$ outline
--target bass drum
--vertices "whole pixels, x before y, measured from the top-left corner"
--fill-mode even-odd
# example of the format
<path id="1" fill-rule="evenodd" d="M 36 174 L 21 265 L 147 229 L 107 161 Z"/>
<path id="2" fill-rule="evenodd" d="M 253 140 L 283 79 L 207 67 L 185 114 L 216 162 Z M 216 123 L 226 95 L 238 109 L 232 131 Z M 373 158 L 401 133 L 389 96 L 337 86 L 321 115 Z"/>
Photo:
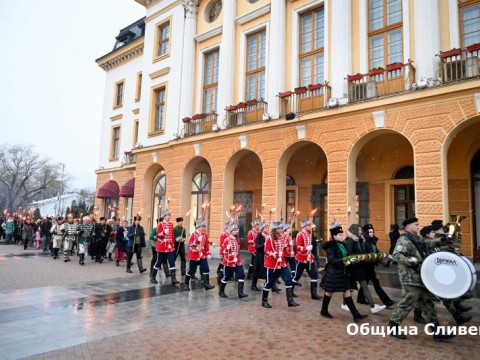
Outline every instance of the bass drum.
<path id="1" fill-rule="evenodd" d="M 467 258 L 448 252 L 441 251 L 431 254 L 423 261 L 421 269 L 421 278 L 426 288 L 433 294 L 441 298 L 448 299 L 458 298 L 475 287 L 477 277 L 475 268 Z"/>

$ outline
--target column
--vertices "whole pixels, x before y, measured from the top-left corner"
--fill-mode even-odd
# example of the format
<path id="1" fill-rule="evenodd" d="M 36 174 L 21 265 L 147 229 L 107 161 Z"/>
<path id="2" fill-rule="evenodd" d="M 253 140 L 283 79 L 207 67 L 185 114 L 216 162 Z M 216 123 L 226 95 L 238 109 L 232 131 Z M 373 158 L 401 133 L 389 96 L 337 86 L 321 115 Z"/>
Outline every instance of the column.
<path id="1" fill-rule="evenodd" d="M 331 70 L 332 98 L 347 98 L 348 91 L 347 87 L 347 83 L 345 79 L 346 75 L 350 74 L 352 69 L 351 60 L 351 4 L 349 0 L 336 0 L 331 2 L 331 50 Z"/>
<path id="2" fill-rule="evenodd" d="M 182 0 L 182 4 L 185 12 L 184 27 L 183 49 L 181 82 L 180 97 L 180 119 L 187 116 L 191 116 L 193 111 L 194 79 L 195 55 L 195 42 L 194 38 L 196 30 L 196 17 L 199 0 Z"/>
<path id="3" fill-rule="evenodd" d="M 414 32 L 413 36 L 415 43 L 415 61 L 414 65 L 416 69 L 416 77 L 417 81 L 422 77 L 435 78 L 435 74 L 439 64 L 438 57 L 434 57 L 440 50 L 440 28 L 439 19 L 438 0 L 414 1 Z M 429 13 L 429 17 L 424 15 Z"/>
<path id="4" fill-rule="evenodd" d="M 219 126 L 221 126 L 226 116 L 225 108 L 230 105 L 234 105 L 234 80 L 235 52 L 235 26 L 236 4 L 236 0 L 223 1 L 223 14 L 222 37 L 219 55 L 219 73 L 218 86 L 217 109 L 218 117 L 217 122 Z"/>
<path id="5" fill-rule="evenodd" d="M 272 0 L 271 5 L 269 34 L 268 55 L 266 86 L 267 95 L 268 111 L 272 118 L 279 118 L 279 100 L 276 95 L 281 91 L 285 91 L 285 39 L 286 17 L 286 5 L 285 0 Z"/>

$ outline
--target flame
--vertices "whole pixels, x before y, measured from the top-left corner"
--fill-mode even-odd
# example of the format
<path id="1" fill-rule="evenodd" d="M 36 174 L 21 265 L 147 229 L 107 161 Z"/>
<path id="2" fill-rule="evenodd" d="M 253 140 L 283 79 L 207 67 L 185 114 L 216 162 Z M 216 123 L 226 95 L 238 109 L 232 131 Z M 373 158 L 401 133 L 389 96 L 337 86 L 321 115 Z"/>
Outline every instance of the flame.
<path id="1" fill-rule="evenodd" d="M 292 208 L 291 213 L 293 214 L 295 212 L 295 208 Z"/>
<path id="2" fill-rule="evenodd" d="M 271 210 L 272 213 L 275 213 L 276 211 L 275 207 L 274 209 L 273 207 Z"/>
<path id="3" fill-rule="evenodd" d="M 234 211 L 236 207 L 235 205 L 232 205 L 230 208 L 231 211 Z"/>
<path id="4" fill-rule="evenodd" d="M 311 211 L 310 215 L 313 216 L 317 211 L 317 209 L 315 209 Z"/>

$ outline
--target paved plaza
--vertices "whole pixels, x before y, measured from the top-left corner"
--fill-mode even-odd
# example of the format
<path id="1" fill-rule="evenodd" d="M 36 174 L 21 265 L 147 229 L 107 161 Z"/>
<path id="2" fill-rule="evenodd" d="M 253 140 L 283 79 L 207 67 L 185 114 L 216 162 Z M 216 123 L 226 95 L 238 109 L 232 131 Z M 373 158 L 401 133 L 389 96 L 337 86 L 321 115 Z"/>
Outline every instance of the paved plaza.
<path id="1" fill-rule="evenodd" d="M 170 284 L 162 274 L 162 285 L 150 285 L 147 273 L 140 275 L 136 266 L 132 275 L 125 272 L 125 261 L 118 267 L 106 260 L 102 265 L 89 260 L 81 268 L 75 260 L 67 264 L 60 259 L 54 261 L 49 255 L 35 250 L 23 251 L 22 247 L 15 245 L 0 245 L 0 359 L 32 358 L 37 359 L 290 359 L 480 359 L 480 336 L 458 336 L 449 343 L 436 343 L 419 327 L 419 336 L 410 336 L 404 341 L 389 337 L 348 335 L 346 326 L 352 322 L 350 314 L 340 309 L 341 295 L 336 293 L 329 308 L 335 319 L 329 320 L 319 316 L 321 301 L 310 300 L 308 278 L 302 278 L 304 286 L 297 289 L 299 307 L 288 309 L 284 291 L 270 296 L 269 301 L 273 309 L 261 308 L 261 295 L 250 291 L 250 281 L 246 282 L 247 299 L 238 300 L 234 282 L 227 284 L 228 299 L 219 299 L 217 287 L 206 293 L 199 282 L 194 283 L 190 292 L 185 292 Z M 397 301 L 401 296 L 395 267 L 388 269 L 377 267 L 388 294 Z M 370 315 L 365 323 L 377 326 L 387 325 L 392 310 L 388 309 L 378 314 Z M 475 317 L 468 325 L 480 327 L 480 304 L 477 285 L 475 298 L 465 302 L 475 308 L 470 313 Z M 441 304 L 436 304 L 442 325 L 454 325 L 454 321 Z M 367 305 L 357 305 L 361 312 L 370 313 Z M 219 261 L 212 260 L 210 266 L 213 274 Z M 404 325 L 414 325 L 411 314 Z M 145 254 L 144 264 L 149 262 L 149 255 Z"/>

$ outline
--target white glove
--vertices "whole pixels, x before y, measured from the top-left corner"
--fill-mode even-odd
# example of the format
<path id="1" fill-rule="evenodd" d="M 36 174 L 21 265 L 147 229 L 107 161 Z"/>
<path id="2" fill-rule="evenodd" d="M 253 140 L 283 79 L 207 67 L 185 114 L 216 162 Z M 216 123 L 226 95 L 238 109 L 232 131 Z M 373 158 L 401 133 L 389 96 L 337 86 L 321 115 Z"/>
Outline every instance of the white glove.
<path id="1" fill-rule="evenodd" d="M 281 258 L 277 258 L 277 262 L 281 262 L 283 260 Z"/>
<path id="2" fill-rule="evenodd" d="M 234 257 L 233 262 L 236 263 L 238 259 L 236 258 L 238 257 Z"/>
<path id="3" fill-rule="evenodd" d="M 280 260 L 283 256 L 283 252 L 280 251 L 278 254 L 278 258 L 280 258 Z"/>
<path id="4" fill-rule="evenodd" d="M 230 250 L 231 249 L 231 245 L 229 243 L 226 247 L 227 250 Z"/>
<path id="5" fill-rule="evenodd" d="M 213 257 L 211 255 L 207 255 L 207 260 L 209 260 Z"/>
<path id="6" fill-rule="evenodd" d="M 293 246 L 293 241 L 290 241 L 289 244 L 289 246 Z"/>
<path id="7" fill-rule="evenodd" d="M 167 235 L 169 234 L 169 229 L 167 228 L 165 229 L 164 230 L 164 234 Z"/>
<path id="8" fill-rule="evenodd" d="M 410 256 L 409 261 L 413 263 L 417 263 L 418 261 L 419 260 L 415 257 L 411 257 Z"/>
<path id="9" fill-rule="evenodd" d="M 307 251 L 311 251 L 313 249 L 313 245 L 307 245 L 306 247 Z"/>
<path id="10" fill-rule="evenodd" d="M 203 235 L 202 235 L 198 237 L 198 239 L 201 243 L 203 240 Z"/>

